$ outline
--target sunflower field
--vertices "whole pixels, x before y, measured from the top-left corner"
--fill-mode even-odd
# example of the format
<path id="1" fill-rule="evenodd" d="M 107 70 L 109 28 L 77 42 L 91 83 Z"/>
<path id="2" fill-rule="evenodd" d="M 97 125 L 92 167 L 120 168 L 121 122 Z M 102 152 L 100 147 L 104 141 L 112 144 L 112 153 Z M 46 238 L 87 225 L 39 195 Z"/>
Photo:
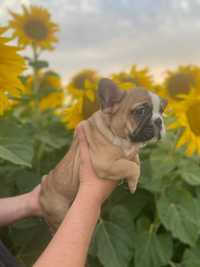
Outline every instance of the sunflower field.
<path id="1" fill-rule="evenodd" d="M 137 86 L 142 86 L 166 98 L 169 104 L 165 114 L 165 120 L 167 128 L 167 135 L 161 142 L 147 145 L 140 154 L 142 172 L 138 188 L 135 194 L 131 194 L 126 183 L 120 184 L 103 206 L 100 219 L 95 231 L 88 255 L 88 267 L 200 267 L 200 66 L 188 65 L 181 66 L 174 70 L 166 72 L 165 78 L 161 84 L 156 83 L 148 68 L 139 68 L 134 61 L 129 70 L 118 73 L 113 73 L 110 77 L 124 90 L 128 90 Z M 74 129 L 81 120 L 86 119 L 94 112 L 99 109 L 99 104 L 96 94 L 97 85 L 101 75 L 93 69 L 84 69 L 78 72 L 67 84 L 63 84 L 62 77 L 51 68 L 48 62 L 43 59 L 43 52 L 47 51 L 52 54 L 58 40 L 57 36 L 59 28 L 45 8 L 34 6 L 22 6 L 21 12 L 10 11 L 8 24 L 0 26 L 0 198 L 18 195 L 29 191 L 39 184 L 43 175 L 48 173 L 60 161 L 67 151 L 71 143 Z M 51 237 L 47 226 L 42 219 L 30 218 L 0 229 L 0 238 L 16 257 L 21 266 L 30 267 L 47 245 Z M 27 56 L 26 49 L 32 51 Z"/>

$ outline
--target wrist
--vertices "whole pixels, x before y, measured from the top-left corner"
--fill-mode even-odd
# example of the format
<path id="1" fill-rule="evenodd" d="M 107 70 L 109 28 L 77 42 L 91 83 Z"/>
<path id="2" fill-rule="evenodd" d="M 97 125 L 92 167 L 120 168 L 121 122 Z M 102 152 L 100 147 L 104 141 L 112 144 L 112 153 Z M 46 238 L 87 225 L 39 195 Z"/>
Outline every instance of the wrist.
<path id="1" fill-rule="evenodd" d="M 26 212 L 27 216 L 39 216 L 41 215 L 41 211 L 38 199 L 36 199 L 35 194 L 34 196 L 33 192 L 30 192 L 25 194 L 26 200 Z"/>
<path id="2" fill-rule="evenodd" d="M 81 185 L 79 188 L 78 193 L 77 195 L 82 198 L 83 198 L 89 203 L 93 203 L 97 207 L 101 209 L 101 207 L 105 199 L 105 197 L 99 192 L 97 191 L 99 190 L 94 190 L 89 187 Z"/>

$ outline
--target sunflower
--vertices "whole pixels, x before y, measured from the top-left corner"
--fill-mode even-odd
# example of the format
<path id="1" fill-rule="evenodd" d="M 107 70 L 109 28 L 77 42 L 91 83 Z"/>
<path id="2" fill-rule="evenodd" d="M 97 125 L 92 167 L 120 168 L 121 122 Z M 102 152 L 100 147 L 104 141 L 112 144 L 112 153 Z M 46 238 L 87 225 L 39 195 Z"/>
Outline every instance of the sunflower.
<path id="1" fill-rule="evenodd" d="M 195 89 L 192 89 L 190 93 L 186 95 L 180 95 L 181 101 L 178 102 L 173 104 L 172 109 L 173 107 L 173 112 L 176 118 L 176 121 L 172 124 L 171 124 L 169 128 L 172 129 L 176 129 L 183 128 L 176 146 L 178 148 L 184 145 L 186 145 L 187 149 L 186 150 L 187 155 L 191 156 L 192 154 L 196 152 L 200 154 L 200 96 L 197 91 L 199 90 Z"/>
<path id="2" fill-rule="evenodd" d="M 2 90 L 0 90 L 0 115 L 1 115 L 3 114 L 5 110 L 9 109 L 11 106 L 11 104 L 6 95 L 4 91 Z"/>
<path id="3" fill-rule="evenodd" d="M 58 40 L 55 34 L 58 30 L 58 25 L 52 21 L 49 13 L 47 9 L 33 5 L 28 8 L 22 5 L 23 12 L 20 14 L 10 11 L 12 18 L 9 22 L 9 26 L 13 31 L 13 37 L 17 37 L 20 46 L 25 47 L 31 45 L 38 47 L 42 49 L 52 49 L 54 45 Z"/>
<path id="4" fill-rule="evenodd" d="M 67 125 L 69 129 L 73 129 L 77 126 L 80 121 L 84 120 L 84 117 L 82 111 L 82 100 L 78 100 L 80 101 L 75 101 L 67 108 L 65 108 L 61 115 L 61 116 L 63 119 L 63 120 Z"/>
<path id="5" fill-rule="evenodd" d="M 126 90 L 131 89 L 137 86 L 141 86 L 149 89 L 153 89 L 154 88 L 153 79 L 150 73 L 148 68 L 138 69 L 139 68 L 135 65 L 133 65 L 129 71 L 125 72 L 116 73 L 112 74 L 112 79 L 118 84 L 120 88 Z"/>
<path id="6" fill-rule="evenodd" d="M 75 128 L 81 120 L 86 119 L 99 109 L 100 105 L 97 97 L 96 91 L 99 78 L 96 72 L 92 70 L 83 70 L 73 77 L 67 88 L 68 93 L 71 94 L 75 101 L 73 101 L 71 106 L 65 109 L 63 113 L 64 120 L 67 124 L 69 128 Z M 124 72 L 113 74 L 111 77 L 119 86 L 122 89 L 127 90 L 132 88 L 136 86 L 143 86 L 149 88 L 153 88 L 153 84 L 151 75 L 149 74 L 149 70 L 146 68 L 140 70 L 139 71 L 135 65 L 133 65 L 129 72 Z"/>
<path id="7" fill-rule="evenodd" d="M 77 126 L 80 121 L 87 119 L 95 112 L 100 108 L 99 102 L 97 97 L 96 96 L 94 101 L 92 101 L 86 96 L 82 97 L 84 98 L 77 99 L 68 107 L 64 109 L 61 116 L 63 117 L 63 121 L 67 124 L 69 128 L 73 129 Z"/>
<path id="8" fill-rule="evenodd" d="M 39 106 L 41 111 L 44 111 L 50 109 L 55 109 L 61 107 L 64 101 L 64 92 L 63 92 L 60 78 L 58 74 L 52 71 L 49 71 L 43 72 L 42 71 L 38 73 L 38 80 L 39 90 L 36 97 L 39 99 Z M 27 89 L 26 94 L 30 95 L 34 94 L 33 89 L 33 77 L 34 76 L 30 75 L 25 79 L 25 84 Z M 34 100 L 31 103 L 32 107 L 35 107 Z"/>
<path id="9" fill-rule="evenodd" d="M 67 124 L 69 128 L 75 128 L 81 120 L 86 119 L 99 109 L 100 105 L 97 97 L 96 91 L 99 78 L 96 72 L 92 70 L 83 70 L 73 77 L 71 81 L 67 87 L 67 90 L 72 96 L 75 100 L 70 107 L 66 108 L 63 114 L 64 120 Z M 134 64 L 129 72 L 114 73 L 111 77 L 118 85 L 122 89 L 127 90 L 132 88 L 136 86 L 143 86 L 149 88 L 153 88 L 153 83 L 151 75 L 149 74 L 149 70 L 146 68 L 140 70 Z"/>
<path id="10" fill-rule="evenodd" d="M 63 103 L 64 99 L 64 92 L 63 92 L 60 78 L 56 73 L 48 71 L 44 74 L 42 80 L 41 78 L 40 86 L 41 90 L 53 90 L 41 99 L 39 104 L 40 108 L 41 112 L 42 111 L 49 109 L 55 109 L 61 107 Z"/>
<path id="11" fill-rule="evenodd" d="M 200 91 L 200 68 L 197 66 L 189 65 L 187 66 L 180 66 L 177 70 L 173 71 L 169 71 L 167 72 L 167 76 L 164 83 L 164 87 L 163 96 L 168 98 L 171 101 L 178 101 L 182 99 L 178 96 L 181 94 L 189 94 L 192 88 L 195 88 L 199 93 Z"/>
<path id="12" fill-rule="evenodd" d="M 79 99 L 85 96 L 89 98 L 92 102 L 93 101 L 95 100 L 96 92 L 97 85 L 99 78 L 96 72 L 92 70 L 87 69 L 81 71 L 72 78 L 70 82 L 67 86 L 67 92 L 72 95 L 75 99 Z"/>
<path id="13" fill-rule="evenodd" d="M 96 72 L 92 70 L 83 70 L 73 77 L 69 84 L 67 85 L 66 90 L 67 88 L 67 93 L 72 96 L 72 100 L 71 105 L 64 109 L 61 116 L 62 116 L 65 123 L 67 123 L 68 127 L 73 129 L 74 128 L 75 128 L 80 121 L 88 118 L 93 113 L 99 109 L 99 104 L 98 100 L 96 96 L 96 91 L 99 78 Z"/>
<path id="14" fill-rule="evenodd" d="M 62 87 L 61 84 L 61 80 L 58 74 L 52 71 L 46 71 L 45 73 L 41 73 L 40 77 L 40 81 L 39 83 L 41 88 L 48 89 L 46 88 L 52 87 L 50 88 L 55 88 L 60 89 Z"/>
<path id="15" fill-rule="evenodd" d="M 50 109 L 55 109 L 61 106 L 63 102 L 63 92 L 61 91 L 57 92 L 55 92 L 47 95 L 46 97 L 41 100 L 39 106 L 41 111 L 44 111 Z"/>
<path id="16" fill-rule="evenodd" d="M 10 41 L 10 39 L 1 36 L 7 30 L 4 28 L 0 28 L 0 114 L 2 114 L 4 110 L 6 110 L 13 102 L 13 101 L 9 99 L 9 95 L 17 97 L 19 97 L 21 91 L 25 89 L 24 88 L 18 77 L 25 68 L 25 63 L 22 57 L 19 55 L 17 53 L 19 49 L 13 46 L 11 46 L 7 45 L 8 41 Z"/>

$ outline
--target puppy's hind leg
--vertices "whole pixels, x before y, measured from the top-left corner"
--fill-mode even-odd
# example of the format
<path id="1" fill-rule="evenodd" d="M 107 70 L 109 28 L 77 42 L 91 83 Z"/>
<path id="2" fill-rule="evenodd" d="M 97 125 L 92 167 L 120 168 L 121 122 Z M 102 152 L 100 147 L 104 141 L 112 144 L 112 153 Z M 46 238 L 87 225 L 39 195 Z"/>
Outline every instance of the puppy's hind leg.
<path id="1" fill-rule="evenodd" d="M 55 196 L 51 198 L 53 199 L 48 199 L 48 201 L 44 201 L 47 200 L 41 201 L 41 206 L 43 210 L 43 217 L 46 222 L 48 225 L 52 234 L 57 230 L 64 218 L 70 207 L 70 202 L 65 199 L 61 197 L 58 195 Z"/>

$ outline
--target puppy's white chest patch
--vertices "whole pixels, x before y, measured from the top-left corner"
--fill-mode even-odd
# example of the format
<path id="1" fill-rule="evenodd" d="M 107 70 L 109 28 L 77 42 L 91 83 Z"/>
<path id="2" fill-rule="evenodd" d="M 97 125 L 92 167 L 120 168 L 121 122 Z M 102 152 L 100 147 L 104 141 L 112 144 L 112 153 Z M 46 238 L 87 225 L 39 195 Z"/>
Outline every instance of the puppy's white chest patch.
<path id="1" fill-rule="evenodd" d="M 142 145 L 143 144 L 138 144 L 133 146 L 133 144 L 129 141 L 118 137 L 114 137 L 113 140 L 113 144 L 117 145 L 117 146 L 121 147 L 121 148 L 124 152 L 127 158 L 128 157 L 131 155 L 134 155 L 138 153 L 140 148 Z"/>

